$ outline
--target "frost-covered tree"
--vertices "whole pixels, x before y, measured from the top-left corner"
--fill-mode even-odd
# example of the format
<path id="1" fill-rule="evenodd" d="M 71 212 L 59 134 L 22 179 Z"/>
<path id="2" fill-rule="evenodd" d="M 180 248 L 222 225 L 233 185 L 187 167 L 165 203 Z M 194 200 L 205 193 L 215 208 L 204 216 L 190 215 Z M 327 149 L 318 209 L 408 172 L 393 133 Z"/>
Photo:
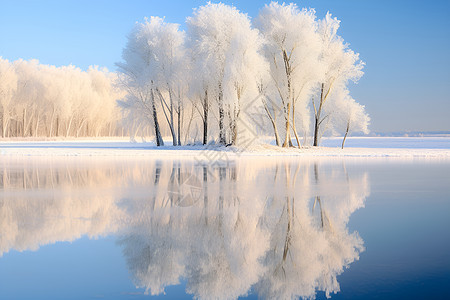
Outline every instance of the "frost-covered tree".
<path id="1" fill-rule="evenodd" d="M 206 76 L 202 73 L 202 61 L 197 57 L 193 51 L 192 56 L 192 72 L 199 75 L 195 77 L 197 78 L 190 77 L 189 90 L 190 95 L 189 98 L 192 103 L 192 107 L 196 110 L 199 115 L 201 119 L 203 132 L 202 133 L 202 142 L 205 146 L 208 142 L 208 136 L 209 132 L 208 128 L 209 116 L 211 107 L 211 103 L 210 98 L 208 95 L 208 89 L 211 95 L 211 88 L 208 84 L 208 80 L 204 77 Z"/>
<path id="2" fill-rule="evenodd" d="M 225 65 L 225 57 L 230 43 L 229 39 L 230 27 L 233 28 L 232 22 L 229 18 L 240 14 L 236 9 L 225 5 L 221 3 L 217 4 L 210 3 L 195 10 L 193 16 L 187 18 L 187 23 L 189 35 L 191 42 L 192 51 L 202 60 L 201 65 L 201 72 L 205 75 L 204 79 L 207 80 L 206 86 L 210 87 L 210 93 L 205 95 L 217 99 L 219 114 L 219 140 L 221 144 L 226 144 L 225 129 L 225 117 L 223 93 L 223 80 Z M 226 18 L 223 13 L 227 13 Z"/>
<path id="3" fill-rule="evenodd" d="M 348 108 L 345 110 L 347 122 L 346 127 L 345 133 L 342 144 L 342 150 L 344 147 L 345 141 L 347 136 L 350 131 L 354 131 L 358 132 L 359 131 L 368 134 L 369 132 L 368 127 L 370 120 L 370 118 L 365 111 L 364 106 L 356 102 L 353 98 L 349 98 L 347 104 Z"/>
<path id="4" fill-rule="evenodd" d="M 300 9 L 294 4 L 280 4 L 276 2 L 272 2 L 261 10 L 257 19 L 256 23 L 265 38 L 265 54 L 270 63 L 270 72 L 273 83 L 273 97 L 277 99 L 284 118 L 284 129 L 285 135 L 283 147 L 291 146 L 291 129 L 300 147 L 300 143 L 295 121 L 297 115 L 301 117 L 304 131 L 309 127 L 309 118 L 307 112 L 307 106 L 312 86 L 319 79 L 321 66 L 318 62 L 320 51 L 320 41 L 317 31 L 317 24 L 315 20 L 315 11 L 311 9 Z M 266 110 L 270 119 L 274 119 L 267 109 Z"/>
<path id="5" fill-rule="evenodd" d="M 246 136 L 245 128 L 255 126 L 249 118 L 250 111 L 263 104 L 259 100 L 260 92 L 259 87 L 264 73 L 268 68 L 265 58 L 261 53 L 263 40 L 256 29 L 252 29 L 249 18 L 243 18 L 241 14 L 240 23 L 235 25 L 241 30 L 231 38 L 230 49 L 227 55 L 224 73 L 224 98 L 227 109 L 230 126 L 231 144 L 235 144 L 242 145 L 245 141 Z M 247 135 L 252 133 L 248 132 Z"/>
<path id="6" fill-rule="evenodd" d="M 149 41 L 152 37 L 152 29 L 159 23 L 157 19 L 152 20 L 153 24 L 147 20 L 143 23 L 137 23 L 132 31 L 128 36 L 128 40 L 122 54 L 123 62 L 117 63 L 118 69 L 121 74 L 121 82 L 127 93 L 126 100 L 120 103 L 123 108 L 129 116 L 131 115 L 132 119 L 137 120 L 136 116 L 140 117 L 137 121 L 152 120 L 154 123 L 155 137 L 157 146 L 163 146 L 164 144 L 160 129 L 157 110 L 157 97 L 158 97 L 154 80 L 157 75 L 155 72 L 157 63 L 155 57 L 154 49 Z"/>
<path id="7" fill-rule="evenodd" d="M 313 98 L 314 118 L 314 139 L 313 146 L 318 146 L 321 134 L 320 128 L 322 123 L 329 117 L 329 113 L 323 116 L 324 105 L 332 105 L 329 99 L 333 99 L 332 94 L 334 89 L 345 88 L 349 81 L 357 82 L 363 74 L 362 70 L 364 63 L 359 58 L 359 54 L 352 51 L 344 41 L 337 33 L 337 31 L 340 25 L 340 21 L 332 17 L 330 13 L 327 13 L 326 17 L 319 22 L 318 30 L 321 40 L 320 64 L 323 68 L 323 73 L 318 88 L 318 95 Z"/>
<path id="8" fill-rule="evenodd" d="M 40 129 L 40 124 L 46 124 L 44 121 L 49 110 L 47 99 L 47 93 L 52 87 L 46 84 L 52 80 L 46 80 L 48 76 L 45 68 L 36 60 L 24 61 L 26 60 L 18 60 L 13 63 L 18 77 L 18 88 L 15 94 L 14 119 L 11 124 L 14 128 L 10 128 L 10 136 L 25 136 L 29 133 L 30 136 L 37 136 Z M 59 81 L 61 78 L 55 78 L 55 81 Z M 22 133 L 18 132 L 22 128 Z"/>
<path id="9" fill-rule="evenodd" d="M 119 99 L 124 96 L 124 92 L 117 87 L 117 75 L 108 71 L 106 68 L 99 69 L 101 68 L 91 66 L 86 73 L 89 85 L 87 90 L 92 92 L 92 95 L 89 99 L 89 108 L 88 112 L 89 123 L 92 129 L 91 136 L 99 136 L 102 134 L 108 136 L 112 136 L 120 120 L 120 116 L 117 109 L 117 103 L 113 99 Z"/>
<path id="10" fill-rule="evenodd" d="M 368 127 L 370 122 L 370 118 L 365 111 L 365 107 L 357 102 L 352 98 L 347 90 L 339 91 L 335 104 L 335 111 L 333 114 L 333 130 L 343 133 L 344 135 L 341 148 L 344 148 L 345 141 L 347 137 L 350 132 L 361 132 L 365 134 L 369 133 Z"/>
<path id="11" fill-rule="evenodd" d="M 209 3 L 195 10 L 192 17 L 187 18 L 188 33 L 197 70 L 202 73 L 201 84 L 204 92 L 201 99 L 207 101 L 214 98 L 217 100 L 219 120 L 219 143 L 224 144 L 229 143 L 236 144 L 238 140 L 238 126 L 240 118 L 241 108 L 256 97 L 258 93 L 257 83 L 259 71 L 265 64 L 264 59 L 259 52 L 261 45 L 261 40 L 257 31 L 252 26 L 248 16 L 238 11 L 235 7 L 220 3 L 216 4 Z M 207 129 L 205 117 L 208 113 L 208 105 L 204 102 L 203 107 L 204 128 Z M 228 127 L 225 121 L 228 120 Z"/>
<path id="12" fill-rule="evenodd" d="M 184 45 L 185 36 L 184 32 L 179 30 L 179 24 L 165 23 L 163 18 L 151 17 L 142 23 L 138 23 L 128 38 L 128 42 L 123 52 L 124 63 L 118 63 L 119 70 L 123 75 L 123 83 L 129 94 L 123 106 L 128 111 L 142 112 L 147 119 L 149 114 L 153 117 L 157 145 L 163 145 L 158 118 L 158 106 L 162 112 L 167 122 L 172 136 L 173 145 L 181 145 L 181 117 L 184 97 L 186 92 L 186 85 L 185 76 L 188 70 L 187 57 Z"/>
<path id="13" fill-rule="evenodd" d="M 2 132 L 2 137 L 6 137 L 7 129 L 9 124 L 12 106 L 12 102 L 13 96 L 17 89 L 17 76 L 13 64 L 7 60 L 0 57 L 0 106 L 1 114 L 2 122 L 1 120 Z"/>

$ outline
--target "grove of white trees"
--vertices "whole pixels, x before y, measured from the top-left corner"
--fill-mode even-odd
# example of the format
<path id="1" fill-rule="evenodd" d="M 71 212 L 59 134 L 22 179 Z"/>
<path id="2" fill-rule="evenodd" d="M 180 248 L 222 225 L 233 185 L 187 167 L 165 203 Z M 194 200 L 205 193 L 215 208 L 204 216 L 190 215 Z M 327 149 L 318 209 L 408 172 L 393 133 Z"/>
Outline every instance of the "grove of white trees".
<path id="1" fill-rule="evenodd" d="M 0 103 L 1 137 L 51 137 L 112 136 L 122 134 L 123 129 L 120 125 L 121 115 L 116 103 L 117 99 L 123 98 L 123 92 L 116 86 L 117 76 L 109 71 L 95 67 L 90 67 L 86 72 L 71 65 L 59 67 L 41 64 L 36 60 L 19 60 L 11 62 L 0 57 Z"/>
<path id="2" fill-rule="evenodd" d="M 94 66 L 85 71 L 71 65 L 58 67 L 40 64 L 37 60 L 19 60 L 11 62 L 0 57 L 0 112 L 2 137 L 44 137 L 114 136 L 126 134 L 154 138 L 157 146 L 164 146 L 164 138 L 175 146 L 197 143 L 245 146 L 263 136 L 273 136 L 276 145 L 285 147 L 311 145 L 318 146 L 323 133 L 348 135 L 351 131 L 368 132 L 369 119 L 363 107 L 350 96 L 349 84 L 361 78 L 364 64 L 338 33 L 340 21 L 328 14 L 322 19 L 317 19 L 314 9 L 299 9 L 297 5 L 273 2 L 264 6 L 254 20 L 234 7 L 220 3 L 209 3 L 194 10 L 192 15 L 186 19 L 186 32 L 177 24 L 169 23 L 159 17 L 151 17 L 136 25 L 127 38 L 121 61 L 117 63 L 117 74 Z"/>
<path id="3" fill-rule="evenodd" d="M 159 17 L 153 17 L 137 24 L 128 37 L 128 42 L 123 51 L 123 62 L 117 63 L 122 84 L 128 93 L 120 103 L 132 129 L 146 130 L 150 127 L 158 145 L 163 145 L 161 127 L 168 127 L 174 145 L 199 141 L 204 144 L 213 141 L 223 145 L 243 145 L 261 135 L 273 135 L 277 145 L 285 147 L 292 146 L 293 136 L 298 147 L 307 144 L 310 136 L 317 147 L 324 132 L 347 134 L 351 131 L 368 132 L 369 118 L 362 107 L 349 94 L 349 83 L 359 81 L 364 64 L 337 33 L 340 21 L 328 14 L 322 19 L 317 19 L 314 9 L 300 9 L 294 4 L 272 2 L 261 9 L 254 22 L 244 13 L 229 5 L 209 3 L 194 10 L 193 15 L 186 19 L 187 32 L 181 31 L 179 24 L 172 24 Z"/>

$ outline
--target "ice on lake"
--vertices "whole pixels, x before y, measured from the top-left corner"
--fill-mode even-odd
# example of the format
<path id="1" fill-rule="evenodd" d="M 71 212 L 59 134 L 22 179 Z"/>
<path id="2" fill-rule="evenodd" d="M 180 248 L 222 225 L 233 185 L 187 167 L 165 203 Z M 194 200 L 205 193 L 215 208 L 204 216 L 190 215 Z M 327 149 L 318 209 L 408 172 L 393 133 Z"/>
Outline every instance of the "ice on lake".
<path id="1" fill-rule="evenodd" d="M 0 160 L 0 299 L 77 299 L 95 297 L 122 299 L 148 298 L 152 295 L 167 298 L 230 299 L 240 297 L 276 299 L 323 297 L 342 298 L 397 298 L 408 294 L 418 297 L 449 294 L 440 284 L 450 283 L 450 237 L 449 160 L 436 160 L 289 158 L 268 158 L 248 157 L 202 164 L 194 159 L 110 158 L 17 157 Z"/>

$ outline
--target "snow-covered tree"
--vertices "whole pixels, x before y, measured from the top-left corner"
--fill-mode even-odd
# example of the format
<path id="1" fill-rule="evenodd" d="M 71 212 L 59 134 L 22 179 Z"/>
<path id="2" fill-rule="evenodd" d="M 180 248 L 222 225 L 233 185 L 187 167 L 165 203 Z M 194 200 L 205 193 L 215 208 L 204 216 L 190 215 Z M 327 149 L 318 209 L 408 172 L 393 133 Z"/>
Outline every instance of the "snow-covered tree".
<path id="1" fill-rule="evenodd" d="M 300 9 L 294 4 L 280 4 L 276 2 L 272 2 L 261 10 L 257 19 L 256 23 L 265 38 L 265 54 L 270 63 L 270 72 L 273 82 L 273 88 L 272 97 L 276 98 L 284 118 L 284 128 L 285 136 L 283 144 L 284 148 L 291 145 L 291 129 L 300 147 L 300 143 L 295 121 L 297 115 L 301 118 L 303 131 L 306 131 L 309 126 L 309 120 L 307 109 L 313 84 L 317 81 L 320 75 L 321 66 L 318 62 L 320 51 L 320 41 L 317 31 L 317 24 L 315 18 L 315 11 L 311 9 Z M 269 118 L 274 119 L 268 109 Z"/>
<path id="2" fill-rule="evenodd" d="M 196 67 L 201 74 L 201 86 L 203 90 L 199 98 L 203 101 L 217 100 L 219 120 L 219 142 L 223 144 L 230 143 L 235 145 L 238 141 L 238 127 L 242 107 L 247 103 L 255 99 L 258 95 L 257 83 L 259 74 L 265 63 L 264 58 L 259 52 L 261 47 L 261 40 L 257 30 L 253 29 L 249 17 L 245 14 L 238 11 L 235 7 L 220 3 L 216 4 L 209 3 L 195 10 L 192 17 L 187 18 L 188 34 Z M 208 104 L 202 103 L 204 110 L 202 115 L 204 119 L 204 129 L 207 128 L 207 121 L 204 116 L 208 114 Z"/>
<path id="3" fill-rule="evenodd" d="M 8 126 L 10 120 L 12 107 L 13 103 L 12 102 L 13 96 L 17 89 L 17 75 L 14 68 L 13 64 L 7 60 L 0 57 L 0 106 L 1 114 L 2 122 L 1 120 L 2 132 L 2 137 L 6 136 Z"/>
<path id="4" fill-rule="evenodd" d="M 352 98 L 347 90 L 339 91 L 335 104 L 335 110 L 332 117 L 333 119 L 333 130 L 344 134 L 341 148 L 344 148 L 345 141 L 347 136 L 350 132 L 361 132 L 365 134 L 369 133 L 368 127 L 370 122 L 370 118 L 365 111 L 365 107 L 357 102 Z"/>
<path id="5" fill-rule="evenodd" d="M 234 34 L 231 40 L 229 52 L 227 54 L 224 72 L 224 98 L 227 109 L 230 126 L 231 144 L 243 145 L 246 137 L 245 128 L 254 126 L 257 124 L 252 124 L 249 115 L 255 108 L 263 104 L 259 100 L 260 92 L 259 87 L 264 73 L 268 68 L 265 58 L 261 53 L 263 40 L 256 29 L 252 29 L 250 20 L 241 17 L 239 20 L 242 24 L 234 24 L 240 28 L 238 33 Z"/>
<path id="6" fill-rule="evenodd" d="M 153 24 L 147 20 L 143 23 L 137 23 L 132 31 L 128 36 L 127 44 L 123 51 L 122 57 L 125 62 L 117 63 L 118 69 L 121 74 L 121 82 L 127 93 L 126 100 L 120 103 L 127 114 L 132 116 L 137 115 L 141 117 L 137 121 L 153 120 L 154 124 L 155 136 L 157 146 L 163 146 L 164 144 L 161 133 L 157 110 L 157 93 L 154 81 L 157 75 L 155 72 L 157 63 L 155 57 L 154 49 L 149 41 L 152 37 L 152 28 L 158 25 L 159 21 L 152 18 Z"/>
<path id="7" fill-rule="evenodd" d="M 172 136 L 173 145 L 179 145 L 181 137 L 181 118 L 183 103 L 186 91 L 186 85 L 185 76 L 188 70 L 187 57 L 184 45 L 185 36 L 184 32 L 179 30 L 179 24 L 165 23 L 163 18 L 151 17 L 142 23 L 138 23 L 128 37 L 128 41 L 123 53 L 124 62 L 117 64 L 122 75 L 123 83 L 129 93 L 123 107 L 129 112 L 141 112 L 145 118 L 153 117 L 157 145 L 163 145 L 158 118 L 158 112 L 162 111 L 167 122 Z M 175 125 L 175 114 L 177 118 L 178 134 Z"/>
<path id="8" fill-rule="evenodd" d="M 201 72 L 206 76 L 202 78 L 208 82 L 203 83 L 207 87 L 206 94 L 210 89 L 210 92 L 204 96 L 208 100 L 214 97 L 217 101 L 219 110 L 219 139 L 222 144 L 226 144 L 225 131 L 225 117 L 223 93 L 223 79 L 225 64 L 225 57 L 229 47 L 230 42 L 229 31 L 230 25 L 233 29 L 232 22 L 229 18 L 240 14 L 235 8 L 220 3 L 216 4 L 209 3 L 195 10 L 193 16 L 187 18 L 187 24 L 192 50 L 196 57 L 202 60 L 198 63 Z M 223 13 L 227 13 L 226 18 Z"/>
<path id="9" fill-rule="evenodd" d="M 16 119 L 15 124 L 16 129 L 11 128 L 9 133 L 13 136 L 19 136 L 18 130 L 21 124 L 17 123 L 18 119 L 22 121 L 22 136 L 26 136 L 28 132 L 32 136 L 37 136 L 43 119 L 47 112 L 47 104 L 45 100 L 45 95 L 48 88 L 45 86 L 44 79 L 46 76 L 42 70 L 41 66 L 37 60 L 32 60 L 28 61 L 22 60 L 18 60 L 14 62 L 14 67 L 18 76 L 18 88 L 15 94 L 14 100 L 16 104 L 14 108 L 15 110 L 14 114 Z M 29 127 L 27 124 L 29 119 Z"/>
<path id="10" fill-rule="evenodd" d="M 201 119 L 202 127 L 203 131 L 202 136 L 202 142 L 205 146 L 208 142 L 208 137 L 210 133 L 210 130 L 208 126 L 210 117 L 211 101 L 210 99 L 212 91 L 211 92 L 212 87 L 210 86 L 208 81 L 205 75 L 202 71 L 202 65 L 203 61 L 197 57 L 196 53 L 193 50 L 191 55 L 192 61 L 192 72 L 198 75 L 194 77 L 190 77 L 189 88 L 189 98 L 192 102 L 192 106 L 197 112 Z M 208 90 L 210 91 L 208 96 Z"/>
<path id="11" fill-rule="evenodd" d="M 318 30 L 321 40 L 320 64 L 323 68 L 323 73 L 318 85 L 318 94 L 313 98 L 314 118 L 314 139 L 313 146 L 318 146 L 320 138 L 322 133 L 320 129 L 321 125 L 326 119 L 330 117 L 329 114 L 323 115 L 324 105 L 331 105 L 333 90 L 338 89 L 345 89 L 349 81 L 357 82 L 363 74 L 362 70 L 364 63 L 359 58 L 359 54 L 352 51 L 344 41 L 337 33 L 337 31 L 340 25 L 340 21 L 332 17 L 330 13 L 327 13 L 326 17 L 319 22 Z"/>
<path id="12" fill-rule="evenodd" d="M 118 113 L 117 104 L 113 99 L 119 99 L 124 96 L 124 92 L 117 87 L 117 74 L 109 72 L 106 68 L 100 69 L 96 66 L 95 67 L 91 66 L 86 73 L 90 85 L 87 90 L 92 91 L 92 95 L 89 99 L 89 123 L 94 130 L 91 135 L 99 136 L 103 133 L 106 136 L 112 136 L 117 128 L 121 118 L 120 114 Z"/>

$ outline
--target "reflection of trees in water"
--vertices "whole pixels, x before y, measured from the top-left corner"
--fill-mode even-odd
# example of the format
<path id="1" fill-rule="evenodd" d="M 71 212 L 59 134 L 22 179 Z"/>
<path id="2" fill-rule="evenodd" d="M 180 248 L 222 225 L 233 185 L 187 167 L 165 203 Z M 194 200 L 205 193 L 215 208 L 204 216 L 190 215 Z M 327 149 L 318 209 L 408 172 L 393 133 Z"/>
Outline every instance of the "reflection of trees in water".
<path id="1" fill-rule="evenodd" d="M 258 216 L 253 213 L 254 208 L 249 205 L 242 205 L 236 192 L 235 167 L 210 169 L 205 166 L 199 166 L 190 170 L 197 178 L 201 178 L 203 195 L 190 207 L 178 207 L 175 201 L 170 200 L 172 193 L 164 195 L 162 180 L 155 189 L 158 197 L 166 200 L 157 200 L 160 205 L 143 208 L 145 201 L 138 200 L 127 207 L 131 220 L 136 220 L 121 240 L 130 270 L 137 286 L 144 287 L 150 294 L 160 294 L 166 286 L 177 283 L 180 277 L 189 278 L 187 287 L 188 291 L 201 297 L 211 297 L 222 298 L 226 296 L 234 298 L 247 292 L 250 279 L 250 285 L 256 282 L 261 267 L 257 259 L 263 254 L 264 248 L 254 241 L 265 240 L 257 226 Z M 169 172 L 161 172 L 161 176 L 171 185 Z M 242 253 L 238 257 L 235 253 Z"/>
<path id="2" fill-rule="evenodd" d="M 128 230 L 121 240 L 130 270 L 137 286 L 144 287 L 150 294 L 160 294 L 167 285 L 176 284 L 181 277 L 186 279 L 188 292 L 199 298 L 236 298 L 247 293 L 252 287 L 261 297 L 270 298 L 313 297 L 318 289 L 328 293 L 338 292 L 339 286 L 336 277 L 346 267 L 358 257 L 363 248 L 362 241 L 356 233 L 349 234 L 346 225 L 352 212 L 363 205 L 368 193 L 368 179 L 366 175 L 350 176 L 344 168 L 333 169 L 322 173 L 319 165 L 292 163 L 270 165 L 266 163 L 259 168 L 254 162 L 241 162 L 235 166 L 213 168 L 197 167 L 190 170 L 203 180 L 203 201 L 198 201 L 188 208 L 174 205 L 154 206 L 145 210 L 129 210 L 132 219 L 137 220 Z M 134 218 L 135 213 L 141 217 Z"/>
<path id="3" fill-rule="evenodd" d="M 347 266 L 356 259 L 363 248 L 362 241 L 356 233 L 349 234 L 346 225 L 353 208 L 362 206 L 365 198 L 368 194 L 367 183 L 367 178 L 347 180 L 346 176 L 333 176 L 332 180 L 326 177 L 328 173 L 320 173 L 318 165 L 314 163 L 313 178 L 308 170 L 298 172 L 298 168 L 308 168 L 312 166 L 298 166 L 295 171 L 286 165 L 286 173 L 285 177 L 278 176 L 277 180 L 286 184 L 287 195 L 274 193 L 273 203 L 264 214 L 273 217 L 266 222 L 271 239 L 270 247 L 263 260 L 267 270 L 255 287 L 260 296 L 267 298 L 285 299 L 295 297 L 313 297 L 317 290 L 325 291 L 327 295 L 339 291 L 339 285 L 335 277 Z M 352 208 L 350 214 L 343 214 L 339 211 L 349 211 L 349 203 Z M 357 193 L 362 197 L 353 197 Z M 294 191 L 290 186 L 295 186 Z M 352 199 L 352 203 L 347 200 Z M 321 174 L 324 178 L 320 179 Z"/>
<path id="4" fill-rule="evenodd" d="M 58 189 L 69 188 L 99 188 L 103 187 L 108 188 L 115 186 L 124 186 L 123 179 L 131 182 L 135 181 L 141 184 L 147 178 L 149 172 L 144 169 L 139 167 L 137 163 L 131 164 L 123 162 L 119 163 L 107 161 L 88 161 L 88 163 L 81 161 L 66 159 L 69 161 L 54 161 L 50 159 L 47 161 L 28 159 L 8 162 L 0 161 L 0 190 L 4 190 L 21 189 L 25 190 L 32 189 L 49 189 L 54 188 Z M 155 162 L 145 164 L 151 168 Z"/>
<path id="5" fill-rule="evenodd" d="M 149 184 L 149 173 L 153 171 L 154 162 L 147 163 L 129 162 L 124 161 L 120 163 L 108 161 L 67 159 L 63 160 L 22 158 L 17 160 L 11 159 L 0 161 L 0 256 L 12 249 L 20 251 L 27 250 L 36 250 L 42 245 L 54 243 L 58 241 L 72 241 L 84 235 L 94 237 L 114 232 L 125 224 L 126 217 L 117 202 L 131 190 L 137 194 L 147 192 Z"/>
<path id="6" fill-rule="evenodd" d="M 88 165 L 77 164 L 76 160 L 62 163 L 31 163 L 1 164 L 0 227 L 0 253 L 16 250 L 36 249 L 41 245 L 62 241 L 72 241 L 84 235 L 94 237 L 114 232 L 121 234 L 120 240 L 129 270 L 137 286 L 145 288 L 150 294 L 161 294 L 166 286 L 178 283 L 181 277 L 186 279 L 188 292 L 200 298 L 236 298 L 247 293 L 252 288 L 263 298 L 312 297 L 318 289 L 331 293 L 340 290 L 336 278 L 362 251 L 362 241 L 357 234 L 348 232 L 347 225 L 350 215 L 362 206 L 369 192 L 367 175 L 347 171 L 345 165 L 327 164 L 313 164 L 309 162 L 244 159 L 229 165 L 197 165 L 191 161 L 146 161 L 92 162 Z"/>

